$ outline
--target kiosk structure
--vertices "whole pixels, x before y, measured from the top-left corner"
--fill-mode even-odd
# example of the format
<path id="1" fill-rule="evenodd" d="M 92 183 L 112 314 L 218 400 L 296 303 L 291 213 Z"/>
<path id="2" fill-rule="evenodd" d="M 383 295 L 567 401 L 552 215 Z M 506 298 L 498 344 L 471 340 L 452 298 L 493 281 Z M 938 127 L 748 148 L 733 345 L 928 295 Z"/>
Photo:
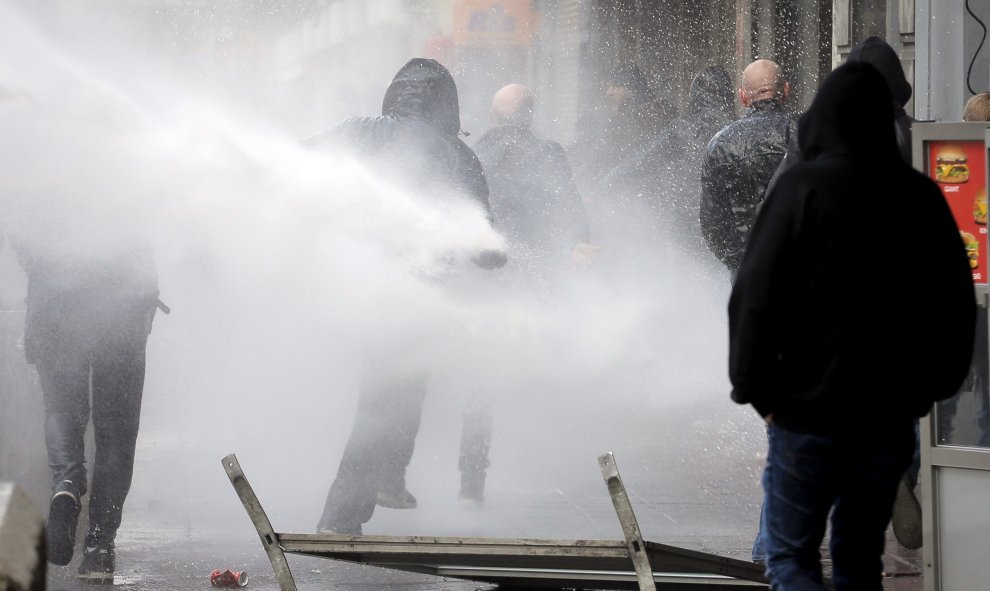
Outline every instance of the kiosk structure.
<path id="1" fill-rule="evenodd" d="M 969 255 L 978 307 L 978 325 L 970 374 L 957 396 L 937 404 L 933 412 L 920 423 L 921 472 L 920 476 L 923 529 L 924 591 L 967 591 L 987 588 L 990 572 L 987 550 L 990 546 L 990 386 L 990 361 L 988 308 L 990 304 L 987 202 L 990 125 L 983 123 L 918 123 L 912 129 L 914 166 L 938 184 L 952 211 Z M 906 287 L 910 290 L 910 261 L 905 261 Z"/>

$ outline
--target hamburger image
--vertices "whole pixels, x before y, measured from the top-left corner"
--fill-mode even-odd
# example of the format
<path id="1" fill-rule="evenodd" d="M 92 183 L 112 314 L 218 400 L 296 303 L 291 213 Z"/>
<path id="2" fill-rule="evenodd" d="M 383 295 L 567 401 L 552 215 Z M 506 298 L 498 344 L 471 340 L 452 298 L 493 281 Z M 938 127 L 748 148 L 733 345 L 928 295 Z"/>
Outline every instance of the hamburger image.
<path id="1" fill-rule="evenodd" d="M 965 246 L 971 269 L 977 269 L 979 265 L 979 244 L 976 237 L 971 233 L 960 231 L 961 237 Z"/>
<path id="2" fill-rule="evenodd" d="M 986 189 L 979 189 L 974 200 L 973 208 L 974 222 L 980 225 L 987 225 L 987 214 L 988 210 L 987 195 Z"/>
<path id="3" fill-rule="evenodd" d="M 936 153 L 935 181 L 946 184 L 956 184 L 968 182 L 969 176 L 968 160 L 965 152 L 960 146 L 952 144 L 948 144 L 939 148 Z"/>

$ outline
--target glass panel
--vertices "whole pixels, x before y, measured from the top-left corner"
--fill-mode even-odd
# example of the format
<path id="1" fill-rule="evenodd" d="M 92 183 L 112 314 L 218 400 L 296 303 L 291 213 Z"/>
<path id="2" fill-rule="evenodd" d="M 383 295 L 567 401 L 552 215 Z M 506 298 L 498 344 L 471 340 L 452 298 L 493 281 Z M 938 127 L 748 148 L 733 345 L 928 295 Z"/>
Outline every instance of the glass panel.
<path id="1" fill-rule="evenodd" d="M 990 472 L 955 468 L 937 468 L 938 525 L 941 591 L 970 591 L 987 588 L 987 582 L 990 578 L 990 563 L 987 559 L 987 546 L 990 541 L 990 513 L 987 509 L 990 504 Z"/>
<path id="2" fill-rule="evenodd" d="M 972 363 L 969 375 L 956 396 L 950 399 L 938 403 L 936 410 L 936 427 L 937 441 L 939 445 L 990 447 L 990 346 L 988 346 L 988 319 L 987 308 L 980 306 L 978 310 L 977 335 Z"/>

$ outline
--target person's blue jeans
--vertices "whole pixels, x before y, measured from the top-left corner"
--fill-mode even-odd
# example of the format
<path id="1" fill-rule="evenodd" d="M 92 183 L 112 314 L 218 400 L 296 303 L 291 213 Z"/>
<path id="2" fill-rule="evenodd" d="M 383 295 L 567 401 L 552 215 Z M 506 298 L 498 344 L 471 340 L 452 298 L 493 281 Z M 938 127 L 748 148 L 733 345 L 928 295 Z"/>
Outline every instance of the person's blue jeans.
<path id="1" fill-rule="evenodd" d="M 765 563 L 766 558 L 766 554 L 763 529 L 764 530 L 765 511 L 761 504 L 757 533 L 754 540 L 751 553 L 751 558 L 753 562 Z"/>
<path id="2" fill-rule="evenodd" d="M 898 483 L 911 461 L 914 444 L 912 424 L 907 421 L 902 427 L 866 440 L 855 437 L 863 430 L 850 428 L 850 436 L 828 437 L 795 432 L 773 424 L 768 430 L 769 452 L 763 477 L 764 501 L 763 540 L 766 548 L 768 577 L 776 591 L 824 591 L 820 551 L 829 515 L 832 510 L 830 548 L 833 570 L 832 580 L 836 590 L 880 590 L 882 586 L 882 560 L 885 532 L 889 523 Z"/>

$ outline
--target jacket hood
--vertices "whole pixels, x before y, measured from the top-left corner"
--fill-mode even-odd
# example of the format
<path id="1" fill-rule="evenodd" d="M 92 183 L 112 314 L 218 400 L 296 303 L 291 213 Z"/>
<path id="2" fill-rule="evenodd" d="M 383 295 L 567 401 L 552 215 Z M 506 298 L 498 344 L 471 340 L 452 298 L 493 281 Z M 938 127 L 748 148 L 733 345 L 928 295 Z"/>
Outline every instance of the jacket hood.
<path id="1" fill-rule="evenodd" d="M 866 63 L 849 63 L 838 68 L 827 77 L 818 92 L 810 108 L 800 120 L 798 136 L 802 159 L 810 161 L 823 154 L 866 155 L 871 162 L 899 160 L 900 154 L 897 146 L 893 122 L 895 108 L 885 80 L 877 69 Z"/>
<path id="2" fill-rule="evenodd" d="M 692 82 L 690 90 L 688 108 L 690 113 L 699 113 L 707 111 L 714 111 L 734 115 L 734 102 L 735 98 L 732 80 L 728 72 L 720 66 L 711 66 L 698 73 Z"/>
<path id="3" fill-rule="evenodd" d="M 888 86 L 890 94 L 897 105 L 904 106 L 912 96 L 912 88 L 905 76 L 899 57 L 892 47 L 879 37 L 874 36 L 868 38 L 855 47 L 848 56 L 847 63 L 864 62 L 873 66 L 882 74 Z"/>
<path id="4" fill-rule="evenodd" d="M 456 136 L 460 130 L 459 106 L 456 85 L 449 71 L 437 61 L 431 59 L 415 58 L 405 64 L 394 77 L 385 94 L 382 107 L 382 114 L 386 116 L 415 118 L 425 121 L 444 135 Z"/>

